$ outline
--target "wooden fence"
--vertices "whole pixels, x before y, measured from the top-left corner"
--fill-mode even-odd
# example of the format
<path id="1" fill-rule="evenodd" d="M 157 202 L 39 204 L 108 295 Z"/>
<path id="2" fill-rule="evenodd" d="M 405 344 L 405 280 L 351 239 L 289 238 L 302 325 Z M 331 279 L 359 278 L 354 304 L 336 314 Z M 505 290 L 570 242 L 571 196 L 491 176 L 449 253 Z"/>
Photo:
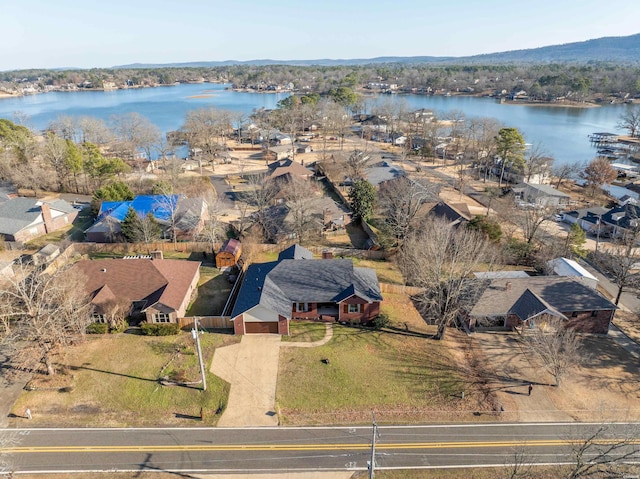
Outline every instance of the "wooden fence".
<path id="1" fill-rule="evenodd" d="M 381 292 L 386 293 L 403 294 L 416 295 L 424 292 L 424 288 L 386 283 L 380 283 Z"/>
<path id="2" fill-rule="evenodd" d="M 233 329 L 233 322 L 231 321 L 229 316 L 197 316 L 199 328 L 206 329 Z M 186 317 L 184 318 L 179 318 L 178 321 L 181 329 L 192 329 L 194 326 L 194 317 Z"/>

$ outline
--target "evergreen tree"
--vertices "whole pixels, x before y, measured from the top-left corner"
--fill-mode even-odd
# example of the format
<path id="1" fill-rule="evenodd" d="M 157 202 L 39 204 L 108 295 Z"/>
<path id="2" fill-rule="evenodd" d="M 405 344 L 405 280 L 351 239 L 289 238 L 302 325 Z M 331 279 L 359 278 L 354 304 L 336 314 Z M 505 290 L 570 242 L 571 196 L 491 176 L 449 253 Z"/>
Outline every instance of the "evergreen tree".
<path id="1" fill-rule="evenodd" d="M 141 233 L 143 230 L 143 224 L 142 220 L 135 210 L 131 206 L 128 211 L 121 224 L 122 233 L 125 238 L 127 242 L 134 243 L 144 239 Z"/>
<path id="2" fill-rule="evenodd" d="M 360 179 L 355 182 L 351 188 L 349 195 L 351 205 L 353 221 L 358 223 L 362 221 L 366 222 L 370 217 L 373 212 L 376 196 L 376 190 L 374 186 L 366 180 Z"/>

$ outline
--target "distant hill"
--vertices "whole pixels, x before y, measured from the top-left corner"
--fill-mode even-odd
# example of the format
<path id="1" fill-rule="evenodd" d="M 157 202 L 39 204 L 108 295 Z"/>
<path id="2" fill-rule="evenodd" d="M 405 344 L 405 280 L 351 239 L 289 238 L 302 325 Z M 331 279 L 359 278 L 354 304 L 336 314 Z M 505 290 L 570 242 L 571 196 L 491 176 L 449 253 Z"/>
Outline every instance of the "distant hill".
<path id="1" fill-rule="evenodd" d="M 149 64 L 137 63 L 112 67 L 117 69 L 132 68 L 194 67 L 214 67 L 236 65 L 284 65 L 307 66 L 315 65 L 322 66 L 357 65 L 388 63 L 429 63 L 433 64 L 442 63 L 446 64 L 457 63 L 481 63 L 485 64 L 500 63 L 546 63 L 575 62 L 579 63 L 594 62 L 627 63 L 640 63 L 640 33 L 631 36 L 619 37 L 606 37 L 579 42 L 530 49 L 507 51 L 495 53 L 463 57 L 440 57 L 428 56 L 398 57 L 392 56 L 363 59 L 327 59 L 305 60 L 277 60 L 267 59 L 244 61 L 227 60 L 223 61 L 207 61 L 180 63 L 158 64 Z"/>

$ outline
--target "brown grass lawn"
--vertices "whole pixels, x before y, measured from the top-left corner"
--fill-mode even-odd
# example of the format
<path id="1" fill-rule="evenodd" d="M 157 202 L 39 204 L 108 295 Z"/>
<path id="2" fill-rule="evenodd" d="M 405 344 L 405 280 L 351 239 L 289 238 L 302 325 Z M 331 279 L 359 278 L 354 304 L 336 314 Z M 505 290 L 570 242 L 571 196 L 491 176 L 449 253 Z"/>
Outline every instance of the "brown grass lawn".
<path id="1" fill-rule="evenodd" d="M 326 336 L 326 325 L 324 322 L 310 321 L 297 321 L 290 321 L 289 336 L 282 336 L 282 341 L 287 342 L 312 342 L 320 340 Z"/>
<path id="2" fill-rule="evenodd" d="M 200 279 L 198 285 L 198 293 L 196 298 L 189 306 L 185 316 L 211 316 L 220 315 L 231 292 L 232 284 L 230 284 L 225 275 L 220 273 L 217 268 L 209 266 L 200 266 Z"/>
<path id="3" fill-rule="evenodd" d="M 371 268 L 376 271 L 379 281 L 382 282 L 402 285 L 404 282 L 402 275 L 396 263 L 390 260 L 372 260 L 353 258 L 354 266 L 361 267 Z"/>
<path id="4" fill-rule="evenodd" d="M 282 422 L 287 425 L 365 423 L 370 421 L 372 409 L 380 422 L 426 422 L 473 421 L 495 419 L 484 391 L 465 376 L 468 368 L 465 355 L 457 351 L 465 346 L 458 340 L 462 337 L 452 331 L 447 340 L 437 341 L 430 338 L 436 329 L 425 324 L 406 295 L 386 294 L 381 310 L 390 316 L 390 327 L 381 331 L 373 329 L 334 325 L 334 337 L 324 346 L 312 348 L 281 348 L 277 398 Z M 324 364 L 323 359 L 329 359 L 329 364 Z M 464 389 L 465 399 L 460 398 Z"/>
<path id="5" fill-rule="evenodd" d="M 33 412 L 33 426 L 165 426 L 214 424 L 227 401 L 229 385 L 212 374 L 207 375 L 207 392 L 201 392 L 199 384 L 189 387 L 160 385 L 157 378 L 166 376 L 179 381 L 191 382 L 199 380 L 199 369 L 193 341 L 189 333 L 181 333 L 176 336 L 152 337 L 123 334 L 88 337 L 86 342 L 70 349 L 56 361 L 61 372 L 52 379 L 35 376 L 32 384 L 41 389 L 24 392 L 13 407 L 13 413 L 19 417 L 27 407 Z M 215 348 L 236 342 L 240 339 L 231 335 L 207 333 L 202 336 L 203 353 L 208 366 L 211 362 Z M 200 409 L 204 409 L 204 422 L 200 421 Z M 70 392 L 59 392 L 63 386 Z"/>

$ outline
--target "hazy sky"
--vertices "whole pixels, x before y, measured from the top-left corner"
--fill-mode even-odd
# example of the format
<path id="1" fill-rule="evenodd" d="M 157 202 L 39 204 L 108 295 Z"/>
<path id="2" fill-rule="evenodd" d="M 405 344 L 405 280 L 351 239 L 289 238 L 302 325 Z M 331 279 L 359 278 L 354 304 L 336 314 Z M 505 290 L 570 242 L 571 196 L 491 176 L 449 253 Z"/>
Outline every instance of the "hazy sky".
<path id="1" fill-rule="evenodd" d="M 379 56 L 462 56 L 580 41 L 606 36 L 624 36 L 640 32 L 640 2 L 636 0 L 540 0 L 528 2 L 515 2 L 511 0 L 384 0 L 126 0 L 37 0 L 19 1 L 3 0 L 0 4 L 0 71 L 25 68 L 82 67 L 106 67 L 137 62 L 158 63 L 221 60 L 279 59 L 368 58 Z"/>

